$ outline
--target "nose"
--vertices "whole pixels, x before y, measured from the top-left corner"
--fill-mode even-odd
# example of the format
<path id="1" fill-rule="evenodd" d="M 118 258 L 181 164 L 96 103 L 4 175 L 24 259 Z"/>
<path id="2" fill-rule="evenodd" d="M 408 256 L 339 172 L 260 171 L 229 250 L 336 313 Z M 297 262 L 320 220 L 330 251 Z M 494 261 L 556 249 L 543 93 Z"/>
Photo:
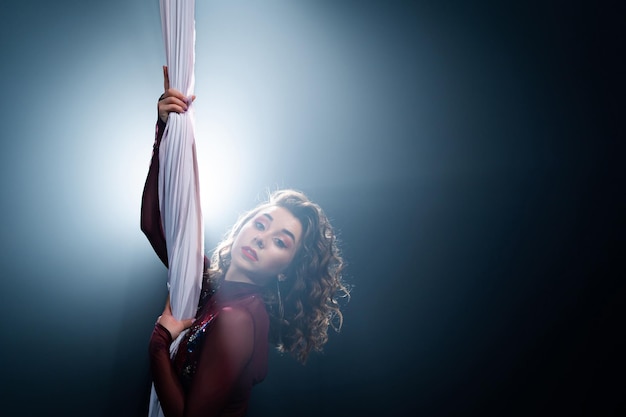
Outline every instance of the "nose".
<path id="1" fill-rule="evenodd" d="M 262 238 L 258 237 L 255 237 L 255 242 L 258 248 L 262 249 L 264 248 L 264 244 Z"/>

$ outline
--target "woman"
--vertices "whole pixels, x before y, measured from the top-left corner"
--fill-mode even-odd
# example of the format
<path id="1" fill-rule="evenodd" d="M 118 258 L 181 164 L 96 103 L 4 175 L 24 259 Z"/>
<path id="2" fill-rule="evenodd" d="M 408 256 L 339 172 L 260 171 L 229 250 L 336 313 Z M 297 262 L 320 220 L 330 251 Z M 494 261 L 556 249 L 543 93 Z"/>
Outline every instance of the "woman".
<path id="1" fill-rule="evenodd" d="M 262 381 L 267 373 L 268 352 L 270 343 L 304 363 L 312 349 L 320 351 L 326 342 L 329 325 L 339 331 L 343 319 L 337 297 L 349 295 L 341 277 L 343 262 L 337 247 L 334 231 L 322 210 L 302 193 L 290 189 L 272 193 L 268 201 L 240 217 L 227 236 L 216 248 L 210 263 L 206 257 L 201 294 L 195 319 L 178 321 L 172 315 L 168 300 L 162 315 L 158 319 L 150 341 L 150 360 L 154 385 L 165 416 L 245 416 L 252 386 Z M 161 226 L 158 198 L 158 149 L 169 113 L 187 111 L 187 99 L 177 90 L 168 88 L 167 70 L 165 72 L 165 93 L 159 98 L 157 129 L 153 155 L 143 194 L 141 227 L 161 260 L 168 267 L 166 243 Z M 172 359 L 168 350 L 172 341 L 189 327 Z"/>

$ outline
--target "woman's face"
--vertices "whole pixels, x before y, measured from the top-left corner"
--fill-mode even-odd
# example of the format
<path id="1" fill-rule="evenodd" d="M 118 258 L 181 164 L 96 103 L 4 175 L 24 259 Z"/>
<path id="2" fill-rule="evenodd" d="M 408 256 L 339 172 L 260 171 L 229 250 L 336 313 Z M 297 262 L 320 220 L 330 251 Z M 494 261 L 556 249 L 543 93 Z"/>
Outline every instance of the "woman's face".
<path id="1" fill-rule="evenodd" d="M 226 278 L 238 281 L 249 282 L 259 285 L 265 285 L 288 268 L 299 247 L 302 235 L 302 226 L 299 220 L 284 208 L 275 206 L 262 210 L 246 222 L 236 237 L 231 250 L 231 264 Z"/>

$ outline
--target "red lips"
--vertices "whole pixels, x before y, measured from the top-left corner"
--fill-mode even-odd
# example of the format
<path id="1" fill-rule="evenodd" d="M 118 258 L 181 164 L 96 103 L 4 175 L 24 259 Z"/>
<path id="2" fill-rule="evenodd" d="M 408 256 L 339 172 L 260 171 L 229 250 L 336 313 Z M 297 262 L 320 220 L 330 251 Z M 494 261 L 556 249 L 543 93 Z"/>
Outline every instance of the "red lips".
<path id="1" fill-rule="evenodd" d="M 258 258 L 257 254 L 255 250 L 248 246 L 244 246 L 243 248 L 242 246 L 242 252 L 244 256 L 253 261 L 258 261 Z"/>

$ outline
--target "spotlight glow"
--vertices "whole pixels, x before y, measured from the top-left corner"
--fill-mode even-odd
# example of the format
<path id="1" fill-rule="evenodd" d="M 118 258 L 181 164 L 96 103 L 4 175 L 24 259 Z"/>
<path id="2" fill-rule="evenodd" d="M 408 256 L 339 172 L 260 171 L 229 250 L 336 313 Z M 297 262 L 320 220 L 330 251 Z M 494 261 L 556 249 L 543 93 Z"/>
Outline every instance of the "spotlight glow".
<path id="1" fill-rule="evenodd" d="M 245 143 L 238 139 L 243 135 L 241 130 L 244 123 L 235 123 L 234 121 L 237 117 L 224 114 L 217 115 L 213 114 L 202 123 L 196 123 L 196 145 L 200 177 L 201 199 L 205 223 L 210 225 L 211 230 L 224 229 L 229 219 L 229 214 L 237 211 L 238 203 L 241 198 L 246 178 L 251 175 L 249 154 L 245 149 Z"/>

